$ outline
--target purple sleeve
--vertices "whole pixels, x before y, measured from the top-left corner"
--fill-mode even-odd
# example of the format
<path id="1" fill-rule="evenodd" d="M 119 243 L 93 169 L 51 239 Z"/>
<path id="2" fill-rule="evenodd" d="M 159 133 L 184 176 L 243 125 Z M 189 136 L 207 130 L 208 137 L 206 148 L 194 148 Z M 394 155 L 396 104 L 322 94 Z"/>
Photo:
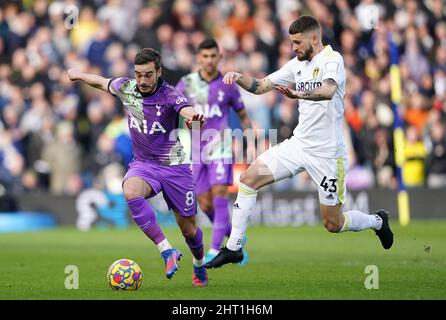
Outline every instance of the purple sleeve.
<path id="1" fill-rule="evenodd" d="M 245 108 L 244 104 L 241 97 L 239 89 L 237 85 L 233 85 L 231 89 L 231 104 L 232 108 L 236 111 L 239 111 Z"/>
<path id="2" fill-rule="evenodd" d="M 123 83 L 125 83 L 128 78 L 126 77 L 119 77 L 121 78 L 117 78 L 111 79 L 108 85 L 108 90 L 111 94 L 115 96 L 119 96 L 120 94 L 120 90 Z"/>
<path id="3" fill-rule="evenodd" d="M 172 90 L 170 94 L 169 95 L 169 100 L 173 106 L 175 111 L 178 113 L 184 107 L 189 106 L 191 105 L 187 98 L 181 93 L 176 90 Z"/>
<path id="4" fill-rule="evenodd" d="M 184 81 L 181 79 L 177 84 L 175 87 L 176 91 L 177 91 L 182 94 L 185 95 L 187 95 Z"/>

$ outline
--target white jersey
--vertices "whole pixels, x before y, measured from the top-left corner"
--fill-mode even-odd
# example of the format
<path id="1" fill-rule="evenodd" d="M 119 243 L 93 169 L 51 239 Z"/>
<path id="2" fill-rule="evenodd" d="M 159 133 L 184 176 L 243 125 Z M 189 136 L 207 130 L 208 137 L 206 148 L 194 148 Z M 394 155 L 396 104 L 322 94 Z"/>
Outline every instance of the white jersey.
<path id="1" fill-rule="evenodd" d="M 343 60 L 342 56 L 331 48 L 331 46 L 327 46 L 310 61 L 299 61 L 296 57 L 285 64 L 282 68 L 268 76 L 273 83 L 280 85 L 287 85 L 295 82 L 297 91 L 307 91 L 322 86 L 322 81 L 329 78 L 335 80 L 338 86 L 333 98 L 330 100 L 321 101 L 299 100 L 299 123 L 293 131 L 294 136 L 298 139 L 302 146 L 302 149 L 312 155 L 328 158 L 336 158 L 346 155 L 346 150 L 343 138 L 343 123 L 344 103 L 343 101 L 345 93 L 346 77 Z"/>

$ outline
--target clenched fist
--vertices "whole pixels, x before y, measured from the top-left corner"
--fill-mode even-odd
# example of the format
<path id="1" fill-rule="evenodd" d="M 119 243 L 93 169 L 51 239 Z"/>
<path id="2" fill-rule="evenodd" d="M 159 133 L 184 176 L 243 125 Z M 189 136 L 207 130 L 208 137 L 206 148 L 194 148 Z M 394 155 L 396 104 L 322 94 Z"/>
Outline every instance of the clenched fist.
<path id="1" fill-rule="evenodd" d="M 73 68 L 69 68 L 67 72 L 70 80 L 73 81 L 79 80 L 82 73 L 82 72 L 77 69 Z"/>

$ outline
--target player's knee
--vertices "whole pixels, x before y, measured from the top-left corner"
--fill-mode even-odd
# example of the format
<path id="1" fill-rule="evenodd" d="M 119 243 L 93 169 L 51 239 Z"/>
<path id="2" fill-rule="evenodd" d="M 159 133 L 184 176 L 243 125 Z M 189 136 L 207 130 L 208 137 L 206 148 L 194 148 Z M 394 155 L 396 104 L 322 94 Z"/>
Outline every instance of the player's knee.
<path id="1" fill-rule="evenodd" d="M 209 214 L 213 212 L 213 207 L 211 203 L 200 203 L 200 207 L 202 211 L 206 214 Z"/>
<path id="2" fill-rule="evenodd" d="M 324 221 L 324 225 L 328 232 L 329 231 L 331 233 L 339 233 L 341 231 L 342 227 L 340 224 L 329 221 Z"/>
<path id="3" fill-rule="evenodd" d="M 124 195 L 127 201 L 130 200 L 141 197 L 143 197 L 143 194 L 137 190 L 132 188 L 125 188 L 124 191 Z"/>
<path id="4" fill-rule="evenodd" d="M 213 198 L 200 196 L 199 198 L 198 196 L 198 203 L 201 209 L 205 214 L 209 214 L 213 212 L 213 208 L 212 199 Z"/>
<path id="5" fill-rule="evenodd" d="M 250 175 L 245 172 L 240 175 L 240 182 L 249 187 L 255 189 L 257 189 L 255 184 L 256 182 L 255 177 L 254 177 Z"/>
<path id="6" fill-rule="evenodd" d="M 148 188 L 142 184 L 137 181 L 135 182 L 129 180 L 124 183 L 123 188 L 124 195 L 127 201 L 137 198 L 141 197 L 145 198 L 147 192 L 150 192 L 150 188 Z"/>

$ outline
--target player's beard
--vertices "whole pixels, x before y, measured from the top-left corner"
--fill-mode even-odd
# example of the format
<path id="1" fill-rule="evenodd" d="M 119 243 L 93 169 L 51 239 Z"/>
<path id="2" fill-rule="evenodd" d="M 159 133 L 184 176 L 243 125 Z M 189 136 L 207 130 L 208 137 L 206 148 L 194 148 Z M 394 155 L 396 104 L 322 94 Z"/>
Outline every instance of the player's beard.
<path id="1" fill-rule="evenodd" d="M 217 67 L 214 65 L 207 65 L 202 68 L 202 69 L 206 76 L 214 76 L 217 72 L 218 74 Z"/>
<path id="2" fill-rule="evenodd" d="M 304 61 L 309 60 L 311 56 L 313 53 L 313 48 L 310 44 L 310 47 L 306 50 L 302 56 L 300 56 L 298 55 L 297 57 L 299 61 Z"/>
<path id="3" fill-rule="evenodd" d="M 152 85 L 150 84 L 146 84 L 148 85 L 142 86 L 138 85 L 138 88 L 140 92 L 144 95 L 145 94 L 149 94 L 153 92 L 156 87 L 156 83 Z"/>

